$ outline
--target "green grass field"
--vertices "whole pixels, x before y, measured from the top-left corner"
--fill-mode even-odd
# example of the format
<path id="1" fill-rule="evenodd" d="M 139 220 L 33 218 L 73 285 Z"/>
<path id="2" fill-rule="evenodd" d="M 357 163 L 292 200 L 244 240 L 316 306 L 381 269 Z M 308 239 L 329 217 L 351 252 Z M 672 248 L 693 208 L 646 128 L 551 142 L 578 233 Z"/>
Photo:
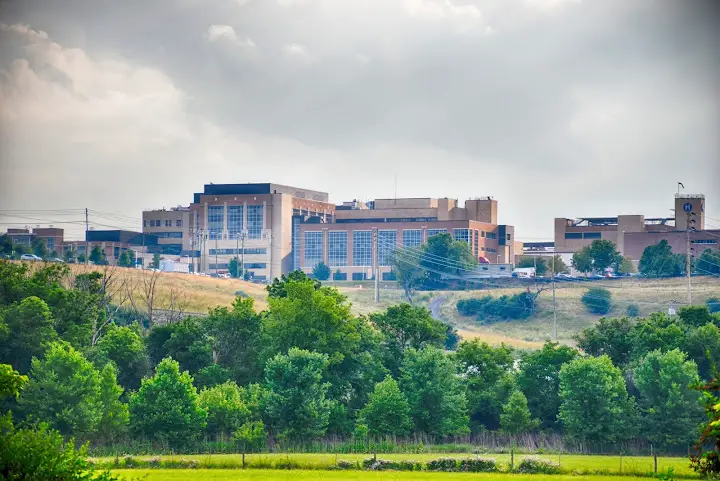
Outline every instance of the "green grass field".
<path id="1" fill-rule="evenodd" d="M 622 467 L 620 456 L 556 455 L 539 455 L 539 457 L 560 463 L 562 469 L 570 473 L 594 475 L 632 474 L 645 475 L 653 472 L 653 457 L 622 457 Z M 272 468 L 290 462 L 300 469 L 322 470 L 334 467 L 338 461 L 360 461 L 372 456 L 368 454 L 329 454 L 301 453 L 295 454 L 266 453 L 262 454 L 248 454 L 246 458 L 247 468 Z M 137 460 L 148 460 L 154 458 L 158 460 L 198 460 L 198 468 L 212 468 L 216 469 L 231 468 L 236 469 L 242 466 L 241 454 L 218 454 L 214 455 L 137 456 L 133 458 Z M 662 472 L 672 468 L 676 477 L 696 477 L 690 468 L 688 459 L 681 457 L 658 457 L 658 471 Z M 390 460 L 412 460 L 423 462 L 444 457 L 469 458 L 475 457 L 466 453 L 456 454 L 423 453 L 421 454 L 378 454 L 378 458 Z M 510 461 L 510 454 L 483 454 L 482 457 L 495 458 L 503 470 L 508 468 Z M 110 457 L 92 459 L 98 465 L 111 467 L 115 459 Z M 528 455 L 515 455 L 515 463 Z M 120 467 L 124 467 L 123 458 L 120 458 Z"/>
<path id="2" fill-rule="evenodd" d="M 378 472 L 356 471 L 323 471 L 301 470 L 284 471 L 276 470 L 226 470 L 186 469 L 180 470 L 146 469 L 144 470 L 117 470 L 113 472 L 129 480 L 136 478 L 141 478 L 147 481 L 202 481 L 206 480 L 219 481 L 254 480 L 265 481 L 288 480 L 324 480 L 329 481 L 352 480 L 360 481 L 381 480 L 468 480 L 472 479 L 485 481 L 500 480 L 511 476 L 512 481 L 628 481 L 644 479 L 630 476 L 588 476 L 566 475 L 517 475 L 477 473 L 443 473 L 421 472 L 396 472 L 388 471 Z"/>

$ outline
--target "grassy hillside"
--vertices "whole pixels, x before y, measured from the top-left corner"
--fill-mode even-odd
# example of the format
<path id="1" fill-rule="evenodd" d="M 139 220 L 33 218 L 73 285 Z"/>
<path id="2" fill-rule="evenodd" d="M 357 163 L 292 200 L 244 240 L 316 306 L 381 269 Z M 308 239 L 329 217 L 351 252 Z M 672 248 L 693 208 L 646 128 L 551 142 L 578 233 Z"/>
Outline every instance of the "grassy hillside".
<path id="1" fill-rule="evenodd" d="M 660 310 L 666 310 L 672 301 L 685 302 L 687 282 L 680 278 L 655 280 L 635 279 L 581 283 L 557 284 L 556 299 L 559 341 L 571 344 L 573 335 L 594 324 L 601 317 L 587 312 L 580 300 L 588 286 L 605 286 L 613 293 L 611 316 L 622 316 L 630 302 L 639 306 L 641 315 Z M 547 339 L 551 339 L 553 330 L 552 293 L 547 291 L 541 293 L 539 299 L 540 313 L 530 319 L 501 322 L 485 325 L 474 319 L 461 316 L 456 309 L 457 300 L 488 295 L 497 296 L 521 292 L 524 288 L 478 290 L 419 292 L 414 297 L 415 303 L 434 309 L 441 319 L 454 325 L 463 338 L 480 338 L 492 344 L 506 343 L 522 349 L 539 347 Z M 215 306 L 229 306 L 239 291 L 253 298 L 257 309 L 261 310 L 267 307 L 265 286 L 232 279 L 220 279 L 176 273 L 158 273 L 156 308 L 167 308 L 172 292 L 180 293 L 185 301 L 185 311 L 203 313 Z M 405 300 L 403 291 L 388 283 L 382 283 L 380 304 L 374 303 L 373 282 L 347 282 L 334 284 L 350 300 L 354 313 L 369 314 Z M 693 302 L 702 304 L 711 296 L 720 297 L 720 278 L 696 277 L 693 281 Z M 149 276 L 150 272 L 126 268 L 115 268 L 115 274 L 120 281 L 124 281 L 136 291 L 141 289 L 143 276 Z M 96 266 L 70 265 L 75 274 L 104 268 Z"/>

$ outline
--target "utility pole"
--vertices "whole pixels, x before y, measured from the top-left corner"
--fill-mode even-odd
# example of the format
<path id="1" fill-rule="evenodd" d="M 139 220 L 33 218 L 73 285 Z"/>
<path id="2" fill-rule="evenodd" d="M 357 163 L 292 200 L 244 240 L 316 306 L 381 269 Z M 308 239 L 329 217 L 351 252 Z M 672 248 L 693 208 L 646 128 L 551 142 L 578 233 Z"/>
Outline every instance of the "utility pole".
<path id="1" fill-rule="evenodd" d="M 243 271 L 238 272 L 239 266 L 239 257 L 238 259 L 239 253 L 239 247 L 240 233 L 236 233 L 236 259 L 235 257 L 236 263 L 236 274 L 235 272 L 236 277 L 241 277 L 241 272 Z"/>
<path id="2" fill-rule="evenodd" d="M 555 252 L 553 252 L 552 263 L 552 285 L 553 307 L 553 331 L 554 341 L 557 342 L 558 340 L 557 322 L 556 307 L 556 303 L 555 280 L 555 265 L 554 267 L 555 259 Z"/>
<path id="3" fill-rule="evenodd" d="M 85 247 L 85 264 L 87 265 L 89 261 L 89 246 L 88 237 L 89 225 L 88 210 L 89 209 L 85 208 L 85 232 L 86 236 Z"/>
<path id="4" fill-rule="evenodd" d="M 215 238 L 215 253 L 216 251 L 215 258 L 215 269 L 216 279 L 218 276 L 218 242 L 217 238 L 218 236 L 217 231 L 214 236 Z"/>
<path id="5" fill-rule="evenodd" d="M 687 291 L 688 305 L 692 305 L 691 280 L 691 246 L 690 237 L 691 221 L 692 223 L 691 217 L 693 213 L 691 211 L 687 213 L 686 238 L 686 267 L 687 287 Z"/>
<path id="6" fill-rule="evenodd" d="M 375 284 L 374 288 L 375 292 L 375 303 L 379 303 L 380 298 L 379 281 L 379 261 L 378 238 L 378 231 L 376 228 L 373 232 L 373 260 L 374 270 Z"/>
<path id="7" fill-rule="evenodd" d="M 246 231 L 243 230 L 241 235 L 242 239 L 242 245 L 240 271 L 243 280 L 244 278 L 245 280 L 244 263 L 245 254 L 245 250 L 244 246 L 245 246 Z"/>

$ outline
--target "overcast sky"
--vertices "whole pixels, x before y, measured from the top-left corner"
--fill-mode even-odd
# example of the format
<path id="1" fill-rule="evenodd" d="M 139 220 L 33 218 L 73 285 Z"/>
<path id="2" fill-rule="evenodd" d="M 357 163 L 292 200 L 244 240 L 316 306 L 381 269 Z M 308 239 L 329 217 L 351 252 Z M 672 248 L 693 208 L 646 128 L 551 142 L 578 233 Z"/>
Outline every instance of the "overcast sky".
<path id="1" fill-rule="evenodd" d="M 330 192 L 331 201 L 394 196 L 396 176 L 398 196 L 469 198 L 490 195 L 499 201 L 499 222 L 515 225 L 519 240 L 551 239 L 554 217 L 609 216 L 620 214 L 670 215 L 678 180 L 684 183 L 687 193 L 705 193 L 707 214 L 720 220 L 720 14 L 706 2 L 691 0 L 111 0 L 0 0 L 0 209 L 54 209 L 87 208 L 139 218 L 143 209 L 188 204 L 205 183 L 276 182 Z M 15 226 L 26 219 L 0 217 L 0 227 Z M 37 219 L 64 220 L 48 213 Z M 68 224 L 71 233 L 80 233 L 80 226 Z"/>

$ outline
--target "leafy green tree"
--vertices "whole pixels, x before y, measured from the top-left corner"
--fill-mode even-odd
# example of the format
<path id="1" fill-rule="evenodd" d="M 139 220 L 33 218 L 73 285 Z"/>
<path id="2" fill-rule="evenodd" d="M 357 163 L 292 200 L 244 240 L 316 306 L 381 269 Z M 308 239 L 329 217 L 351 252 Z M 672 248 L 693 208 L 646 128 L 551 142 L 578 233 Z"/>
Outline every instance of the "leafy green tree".
<path id="1" fill-rule="evenodd" d="M 426 244 L 423 245 L 419 263 L 422 268 L 427 271 L 427 278 L 435 282 L 439 282 L 443 273 L 456 276 L 461 275 L 464 271 L 471 270 L 477 265 L 477 259 L 472 253 L 470 246 L 467 242 L 457 241 L 448 233 L 442 233 L 429 238 Z"/>
<path id="2" fill-rule="evenodd" d="M 30 369 L 32 357 L 41 357 L 47 344 L 57 339 L 57 334 L 53 327 L 53 321 L 47 304 L 38 297 L 31 296 L 24 299 L 18 304 L 14 304 L 1 313 L 3 322 L 7 330 L 7 335 L 0 348 L 1 360 L 11 365 L 21 373 L 27 373 Z"/>
<path id="3" fill-rule="evenodd" d="M 700 305 L 692 305 L 683 307 L 678 310 L 678 315 L 683 322 L 688 326 L 694 327 L 698 327 L 714 322 L 708 307 Z"/>
<path id="4" fill-rule="evenodd" d="M 540 420 L 544 428 L 558 428 L 557 418 L 561 402 L 559 394 L 559 374 L 562 366 L 578 357 L 578 352 L 573 348 L 546 341 L 542 349 L 522 354 L 518 364 L 519 369 L 516 380 L 518 386 L 526 396 L 528 407 L 532 416 Z"/>
<path id="5" fill-rule="evenodd" d="M 102 405 L 102 414 L 97 429 L 97 438 L 105 442 L 113 442 L 123 435 L 127 430 L 129 422 L 129 412 L 127 404 L 123 403 L 120 399 L 123 394 L 123 388 L 117 384 L 117 371 L 112 363 L 107 363 L 100 372 L 99 377 L 100 400 Z"/>
<path id="6" fill-rule="evenodd" d="M 160 265 L 161 257 L 159 253 L 154 253 L 151 261 L 149 267 L 152 269 L 159 269 Z"/>
<path id="7" fill-rule="evenodd" d="M 685 341 L 687 328 L 681 320 L 676 317 L 672 317 L 662 312 L 657 312 L 649 315 L 647 318 L 638 320 L 631 334 L 631 346 L 632 359 L 637 360 L 643 357 L 648 353 L 655 350 L 661 350 L 665 352 L 682 347 Z"/>
<path id="8" fill-rule="evenodd" d="M 167 355 L 171 357 L 179 363 L 181 369 L 194 373 L 207 366 L 213 364 L 212 351 L 212 342 L 207 333 L 200 319 L 189 317 L 182 321 L 172 325 L 172 333 L 169 339 L 165 343 L 163 347 L 167 350 Z"/>
<path id="9" fill-rule="evenodd" d="M 708 308 L 710 313 L 716 313 L 720 312 L 720 298 L 716 297 L 711 297 L 707 299 L 706 304 Z"/>
<path id="10" fill-rule="evenodd" d="M 720 359 L 720 329 L 714 323 L 710 323 L 688 332 L 684 340 L 681 350 L 687 354 L 689 358 L 696 363 L 700 377 L 705 380 L 710 380 L 713 374 L 713 365 L 717 359 Z"/>
<path id="11" fill-rule="evenodd" d="M 700 382 L 695 362 L 686 360 L 686 354 L 677 349 L 664 353 L 658 350 L 648 353 L 639 363 L 633 374 L 634 382 L 638 392 L 638 401 L 641 413 L 641 435 L 655 444 L 662 447 L 685 446 L 693 440 L 702 417 L 702 409 L 699 403 L 699 392 L 689 388 Z"/>
<path id="12" fill-rule="evenodd" d="M 13 423 L 11 412 L 0 418 L 0 469 L 4 480 L 24 480 L 33 481 L 37 480 L 90 481 L 120 481 L 119 477 L 106 471 L 100 473 L 94 472 L 93 466 L 87 459 L 87 444 L 76 450 L 74 440 L 65 441 L 60 433 L 50 429 L 45 422 L 35 426 L 19 428 Z"/>
<path id="13" fill-rule="evenodd" d="M 384 380 L 375 385 L 374 391 L 370 394 L 369 401 L 359 413 L 358 422 L 367 426 L 369 434 L 376 437 L 395 436 L 407 435 L 412 426 L 409 414 L 409 407 L 407 399 L 400 390 L 396 381 L 389 374 Z"/>
<path id="14" fill-rule="evenodd" d="M 119 384 L 126 390 L 136 390 L 140 387 L 141 381 L 149 372 L 149 362 L 138 324 L 130 326 L 120 326 L 112 325 L 91 351 L 90 357 L 98 367 L 112 361 L 117 368 Z"/>
<path id="15" fill-rule="evenodd" d="M 663 239 L 658 244 L 647 246 L 644 250 L 638 265 L 639 272 L 647 277 L 655 277 L 678 276 L 682 275 L 685 270 L 685 256 L 678 254 L 674 254 L 671 247 L 667 241 Z"/>
<path id="16" fill-rule="evenodd" d="M 503 431 L 513 435 L 517 435 L 532 431 L 538 428 L 540 421 L 532 418 L 528 406 L 528 402 L 524 394 L 520 391 L 516 390 L 510 396 L 508 402 L 504 405 L 502 414 L 500 416 L 500 425 Z"/>
<path id="17" fill-rule="evenodd" d="M 175 328 L 173 324 L 168 324 L 164 325 L 157 325 L 153 327 L 144 339 L 144 341 L 151 365 L 158 365 L 162 359 L 169 356 L 169 349 L 166 343 L 168 342 L 173 333 Z"/>
<path id="18" fill-rule="evenodd" d="M 461 342 L 454 356 L 464 382 L 468 408 L 473 431 L 480 429 L 497 429 L 500 425 L 500 415 L 504 405 L 515 388 L 513 377 L 511 373 L 514 360 L 512 354 L 512 349 L 504 345 L 494 347 L 475 339 L 474 340 Z"/>
<path id="19" fill-rule="evenodd" d="M 605 272 L 606 269 L 613 267 L 617 270 L 617 267 L 621 261 L 622 257 L 616 248 L 615 244 L 611 241 L 607 240 L 597 239 L 592 242 L 589 248 L 588 254 L 592 261 L 592 266 L 595 271 L 600 272 Z"/>
<path id="20" fill-rule="evenodd" d="M 171 447 L 177 448 L 191 445 L 198 437 L 206 425 L 207 413 L 199 404 L 197 392 L 187 371 L 181 373 L 177 362 L 170 358 L 165 358 L 157 365 L 155 376 L 143 379 L 140 389 L 131 395 L 129 403 L 131 426 L 133 433 L 151 440 L 167 442 Z"/>
<path id="21" fill-rule="evenodd" d="M 631 258 L 625 255 L 620 262 L 618 268 L 618 272 L 624 274 L 631 274 L 636 272 L 634 265 Z"/>
<path id="22" fill-rule="evenodd" d="M 104 265 L 107 263 L 105 251 L 98 245 L 95 245 L 91 250 L 89 257 L 90 261 L 97 265 Z"/>
<path id="23" fill-rule="evenodd" d="M 212 364 L 199 370 L 194 376 L 194 383 L 198 389 L 209 388 L 226 383 L 232 379 L 232 373 L 224 367 L 217 364 Z"/>
<path id="24" fill-rule="evenodd" d="M 631 337 L 631 333 L 635 324 L 631 319 L 624 317 L 622 318 L 601 318 L 595 326 L 584 329 L 580 334 L 575 337 L 579 348 L 583 350 L 586 354 L 597 357 L 604 355 L 609 356 L 615 366 L 625 366 L 630 361 L 630 357 L 633 347 L 633 342 Z"/>
<path id="25" fill-rule="evenodd" d="M 200 407 L 204 409 L 207 413 L 207 418 L 206 433 L 212 436 L 225 435 L 229 435 L 239 429 L 242 424 L 247 421 L 250 415 L 249 409 L 245 405 L 242 400 L 240 390 L 235 382 L 230 381 L 201 391 L 198 400 Z"/>
<path id="26" fill-rule="evenodd" d="M 586 246 L 580 250 L 573 253 L 571 263 L 572 267 L 578 271 L 587 275 L 587 273 L 592 272 L 593 268 L 593 263 L 592 258 L 590 255 L 590 247 Z"/>
<path id="27" fill-rule="evenodd" d="M 408 401 L 410 408 L 410 415 L 416 431 L 437 436 L 445 436 L 467 434 L 469 430 L 468 426 L 467 401 L 459 378 L 456 374 L 453 362 L 439 349 L 432 347 L 427 347 L 417 350 L 412 348 L 407 351 L 401 373 L 400 386 Z"/>
<path id="28" fill-rule="evenodd" d="M 589 312 L 602 315 L 609 313 L 612 308 L 612 294 L 608 289 L 602 288 L 589 288 L 581 299 L 583 303 Z"/>
<path id="29" fill-rule="evenodd" d="M 326 287 L 316 290 L 313 280 L 289 280 L 284 287 L 285 297 L 268 297 L 270 308 L 263 319 L 263 335 L 266 359 L 277 353 L 284 353 L 294 347 L 326 354 L 329 362 L 324 379 L 330 382 L 330 397 L 337 398 L 350 394 L 350 402 L 356 402 L 358 408 L 364 404 L 366 395 L 371 391 L 375 383 L 385 376 L 377 352 L 377 336 L 365 318 L 354 316 L 344 296 L 335 289 Z"/>
<path id="30" fill-rule="evenodd" d="M 82 253 L 78 255 L 77 258 L 78 263 L 84 263 L 86 262 L 86 258 L 85 254 Z"/>
<path id="31" fill-rule="evenodd" d="M 103 407 L 100 385 L 100 375 L 91 363 L 79 352 L 65 342 L 51 343 L 43 359 L 33 359 L 28 383 L 19 400 L 20 409 L 25 413 L 45 422 L 65 435 L 71 435 L 83 438 L 94 434 L 100 423 L 103 413 Z"/>
<path id="32" fill-rule="evenodd" d="M 261 317 L 255 312 L 253 299 L 237 297 L 234 301 L 231 308 L 219 307 L 212 310 L 205 321 L 205 325 L 212 340 L 213 349 L 217 356 L 217 362 L 230 370 L 232 376 L 238 384 L 243 385 L 260 380 L 262 369 L 260 358 L 262 346 L 261 332 L 262 326 Z"/>
<path id="33" fill-rule="evenodd" d="M 102 295 L 77 289 L 56 289 L 44 297 L 51 310 L 52 316 L 55 320 L 54 327 L 60 338 L 67 341 L 79 349 L 86 349 L 93 343 L 93 335 L 99 325 L 103 323 L 107 314 L 103 308 L 103 299 Z"/>
<path id="34" fill-rule="evenodd" d="M 20 374 L 7 364 L 0 364 L 0 399 L 9 397 L 13 397 L 17 398 L 28 381 L 28 377 Z"/>
<path id="35" fill-rule="evenodd" d="M 42 239 L 36 238 L 31 241 L 31 246 L 33 254 L 43 259 L 47 258 L 49 252 L 46 246 L 46 242 Z"/>
<path id="36" fill-rule="evenodd" d="M 313 286 L 314 290 L 318 290 L 322 287 L 320 281 L 309 278 L 303 271 L 299 270 L 291 271 L 286 277 L 284 274 L 279 278 L 275 278 L 271 284 L 266 289 L 268 292 L 268 297 L 275 298 L 280 298 L 287 297 L 287 292 L 286 288 L 289 283 L 306 283 Z"/>
<path id="37" fill-rule="evenodd" d="M 419 252 L 412 248 L 396 248 L 392 255 L 392 267 L 396 275 L 397 282 L 403 287 L 407 302 L 412 302 L 412 296 L 415 290 L 422 285 L 427 277 L 427 272 L 418 264 Z"/>
<path id="38" fill-rule="evenodd" d="M 13 245 L 12 240 L 9 235 L 4 234 L 0 234 L 0 255 L 10 257 L 13 251 Z"/>
<path id="39" fill-rule="evenodd" d="M 631 318 L 634 318 L 639 316 L 640 312 L 639 306 L 636 304 L 632 303 L 627 305 L 626 311 L 626 315 Z"/>
<path id="40" fill-rule="evenodd" d="M 231 277 L 236 278 L 240 278 L 242 275 L 242 270 L 240 267 L 240 263 L 236 257 L 232 257 L 234 258 L 231 258 L 228 264 L 228 271 Z"/>
<path id="41" fill-rule="evenodd" d="M 68 263 L 75 263 L 75 254 L 73 250 L 71 249 L 66 249 L 63 255 L 63 259 Z"/>
<path id="42" fill-rule="evenodd" d="M 314 278 L 320 281 L 324 281 L 330 279 L 331 270 L 325 263 L 321 262 L 314 267 L 312 272 Z"/>
<path id="43" fill-rule="evenodd" d="M 261 449 L 266 442 L 267 436 L 265 432 L 265 427 L 262 421 L 250 421 L 241 425 L 234 434 L 234 439 L 237 446 L 241 449 L 242 455 L 242 467 L 245 468 L 245 456 L 248 451 L 257 450 Z"/>
<path id="44" fill-rule="evenodd" d="M 629 398 L 623 376 L 619 369 L 614 366 L 608 356 L 604 355 L 599 357 L 578 358 L 564 365 L 560 372 L 560 396 L 562 401 L 559 413 L 559 418 L 568 436 L 578 440 L 594 442 L 613 442 L 623 439 L 630 439 L 636 432 L 636 407 L 633 399 Z"/>
<path id="45" fill-rule="evenodd" d="M 701 274 L 707 274 L 711 275 L 716 274 L 720 274 L 720 250 L 708 248 L 704 250 L 698 258 L 697 257 L 696 268 L 697 272 Z"/>
<path id="46" fill-rule="evenodd" d="M 323 435 L 327 428 L 330 411 L 330 402 L 326 397 L 329 385 L 323 382 L 323 372 L 329 363 L 327 355 L 291 347 L 287 354 L 278 354 L 268 361 L 265 370 L 265 385 L 269 392 L 266 407 L 267 416 L 275 433 L 282 438 L 296 441 L 315 438 Z"/>
<path id="47" fill-rule="evenodd" d="M 560 254 L 555 254 L 548 263 L 548 268 L 556 274 L 563 273 L 568 273 L 571 271 L 567 265 Z"/>
<path id="48" fill-rule="evenodd" d="M 120 255 L 118 262 L 118 266 L 125 267 L 134 267 L 136 262 L 135 258 L 135 254 L 133 250 L 124 250 Z"/>
<path id="49" fill-rule="evenodd" d="M 519 261 L 517 265 L 518 268 L 529 268 L 533 267 L 537 276 L 543 276 L 549 271 L 547 260 L 544 256 L 522 256 Z"/>

